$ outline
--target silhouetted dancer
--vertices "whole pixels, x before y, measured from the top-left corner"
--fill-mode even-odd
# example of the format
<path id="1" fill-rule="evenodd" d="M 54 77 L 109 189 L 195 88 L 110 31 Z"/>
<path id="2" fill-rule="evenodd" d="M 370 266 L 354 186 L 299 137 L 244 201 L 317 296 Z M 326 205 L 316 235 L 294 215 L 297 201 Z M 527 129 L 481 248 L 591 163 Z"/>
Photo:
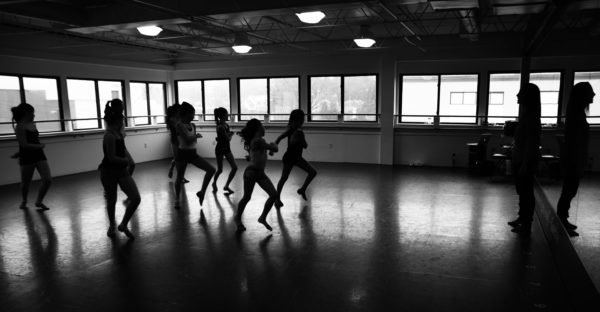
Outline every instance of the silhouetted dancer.
<path id="1" fill-rule="evenodd" d="M 270 232 L 273 228 L 267 223 L 266 218 L 274 203 L 280 206 L 281 202 L 272 183 L 264 171 L 266 166 L 267 158 L 267 149 L 272 153 L 279 151 L 277 146 L 274 142 L 269 144 L 264 140 L 265 130 L 260 121 L 256 119 L 251 119 L 242 130 L 240 134 L 244 142 L 244 149 L 248 151 L 251 164 L 246 169 L 243 176 L 244 186 L 244 193 L 242 198 L 239 202 L 235 219 L 239 233 L 246 229 L 242 222 L 242 215 L 247 204 L 251 198 L 251 196 L 256 182 L 269 196 L 265 203 L 263 211 L 257 222 L 263 224 Z"/>
<path id="2" fill-rule="evenodd" d="M 586 112 L 595 95 L 591 86 L 588 82 L 581 82 L 574 86 L 568 103 L 565 124 L 565 142 L 564 151 L 561 156 L 564 170 L 564 179 L 561 194 L 557 206 L 557 213 L 563 225 L 571 236 L 577 236 L 580 235 L 576 232 L 577 226 L 568 221 L 569 213 L 570 203 L 577 193 L 580 181 L 587 163 L 589 140 L 589 125 L 586 119 Z"/>
<path id="3" fill-rule="evenodd" d="M 534 177 L 540 156 L 539 146 L 540 142 L 541 126 L 540 119 L 541 109 L 540 92 L 538 87 L 535 84 L 529 83 L 522 87 L 517 96 L 519 105 L 521 105 L 518 125 L 515 132 L 514 142 L 514 146 L 512 154 L 512 168 L 515 179 L 516 191 L 519 197 L 519 210 L 517 219 L 507 223 L 513 227 L 512 232 L 528 235 L 531 231 L 531 226 L 533 218 L 535 204 L 534 189 Z"/>
<path id="4" fill-rule="evenodd" d="M 179 121 L 179 112 L 180 104 L 176 103 L 167 108 L 166 113 L 166 126 L 169 131 L 170 135 L 170 141 L 173 158 L 168 172 L 168 177 L 172 179 L 174 167 L 175 168 L 178 149 L 178 141 L 177 137 L 176 126 Z M 190 182 L 183 177 L 183 183 L 187 183 Z"/>
<path id="5" fill-rule="evenodd" d="M 128 196 L 124 202 L 126 209 L 125 213 L 121 222 L 116 228 L 119 231 L 124 233 L 129 239 L 135 238 L 128 228 L 128 223 L 139 205 L 141 200 L 139 192 L 136 184 L 132 177 L 135 167 L 135 162 L 126 148 L 124 138 L 125 134 L 124 127 L 123 102 L 117 98 L 107 102 L 104 112 L 104 120 L 106 128 L 103 140 L 103 149 L 104 157 L 99 167 L 101 180 L 104 190 L 104 194 L 106 201 L 106 206 L 109 223 L 109 228 L 106 234 L 111 238 L 115 236 L 115 227 L 116 223 L 115 216 L 115 207 L 117 199 L 117 185 Z"/>
<path id="6" fill-rule="evenodd" d="M 277 190 L 278 196 L 280 196 L 284 185 L 288 178 L 293 166 L 297 166 L 308 173 L 308 174 L 301 188 L 297 190 L 297 193 L 301 195 L 304 200 L 307 200 L 306 193 L 307 187 L 315 177 L 317 173 L 316 171 L 302 156 L 303 149 L 307 149 L 307 143 L 302 129 L 305 113 L 299 109 L 295 109 L 290 114 L 287 130 L 276 139 L 275 143 L 278 144 L 283 139 L 287 137 L 288 139 L 288 146 L 283 158 L 283 165 L 282 174 L 277 186 Z"/>
<path id="7" fill-rule="evenodd" d="M 206 172 L 203 182 L 201 190 L 196 193 L 199 200 L 200 206 L 202 206 L 206 190 L 216 170 L 210 163 L 198 155 L 196 151 L 197 139 L 203 136 L 196 132 L 195 124 L 191 123 L 195 114 L 195 110 L 193 106 L 187 102 L 183 102 L 179 110 L 180 120 L 176 127 L 177 131 L 177 137 L 179 145 L 176 162 L 177 172 L 177 178 L 175 183 L 176 199 L 175 208 L 179 210 L 180 204 L 180 200 L 179 202 L 182 180 L 189 162 L 198 168 Z"/>
<path id="8" fill-rule="evenodd" d="M 27 209 L 27 204 L 29 188 L 35 170 L 36 168 L 41 178 L 41 184 L 35 204 L 39 213 L 50 209 L 42 202 L 51 184 L 52 179 L 50 169 L 44 152 L 45 144 L 41 143 L 39 139 L 39 132 L 34 121 L 35 115 L 35 111 L 32 105 L 26 103 L 22 103 L 17 106 L 10 109 L 13 115 L 14 130 L 19 146 L 19 151 L 17 155 L 19 159 L 21 178 L 21 188 L 22 200 L 19 209 Z"/>
<path id="9" fill-rule="evenodd" d="M 230 141 L 233 135 L 227 123 L 228 117 L 228 112 L 224 107 L 220 107 L 214 110 L 214 114 L 216 123 L 216 131 L 217 135 L 216 139 L 217 143 L 215 148 L 215 152 L 217 164 L 217 170 L 214 176 L 213 184 L 212 185 L 214 194 L 218 191 L 217 182 L 218 178 L 223 170 L 223 158 L 226 158 L 231 168 L 228 178 L 224 187 L 225 195 L 233 194 L 235 192 L 229 187 L 237 171 L 237 166 L 230 147 Z"/>

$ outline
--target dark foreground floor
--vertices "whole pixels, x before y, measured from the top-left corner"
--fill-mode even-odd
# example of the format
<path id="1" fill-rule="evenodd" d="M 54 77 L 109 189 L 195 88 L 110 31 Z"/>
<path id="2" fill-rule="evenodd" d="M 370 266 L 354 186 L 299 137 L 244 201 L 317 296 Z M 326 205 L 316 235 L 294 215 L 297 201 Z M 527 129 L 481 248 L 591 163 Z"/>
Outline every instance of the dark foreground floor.
<path id="1" fill-rule="evenodd" d="M 143 200 L 130 228 L 138 237 L 130 244 L 122 235 L 113 242 L 105 236 L 107 225 L 98 174 L 93 172 L 55 179 L 46 203 L 53 209 L 43 214 L 18 210 L 18 185 L 0 187 L 0 307 L 4 311 L 361 311 L 569 311 L 571 306 L 553 265 L 539 226 L 536 221 L 531 239 L 520 238 L 510 232 L 505 222 L 515 216 L 516 198 L 511 184 L 493 184 L 484 178 L 470 177 L 461 171 L 340 164 L 314 164 L 319 174 L 308 192 L 309 200 L 305 203 L 295 192 L 305 175 L 295 168 L 282 195 L 285 204 L 279 216 L 274 210 L 268 219 L 275 229 L 271 234 L 256 221 L 267 195 L 257 187 L 244 217 L 248 231 L 237 238 L 232 218 L 241 194 L 241 174 L 246 161 L 239 161 L 241 169 L 232 187 L 238 192 L 230 197 L 209 193 L 203 207 L 204 221 L 195 195 L 203 174 L 195 168 L 186 175 L 192 182 L 186 186 L 189 201 L 181 211 L 174 210 L 172 184 L 166 177 L 167 161 L 139 164 L 135 175 Z M 276 183 L 281 169 L 279 162 L 269 162 L 268 174 Z M 118 205 L 118 217 L 124 212 Z"/>
<path id="2" fill-rule="evenodd" d="M 598 191 L 600 188 L 600 175 L 595 174 L 586 176 L 581 182 L 577 195 L 571 202 L 570 216 L 569 220 L 578 226 L 577 232 L 580 236 L 571 238 L 572 243 L 587 271 L 595 284 L 597 289 L 600 289 L 600 194 Z M 559 199 L 563 181 L 558 181 L 548 182 L 544 183 L 543 188 L 547 196 L 551 203 L 555 208 Z"/>

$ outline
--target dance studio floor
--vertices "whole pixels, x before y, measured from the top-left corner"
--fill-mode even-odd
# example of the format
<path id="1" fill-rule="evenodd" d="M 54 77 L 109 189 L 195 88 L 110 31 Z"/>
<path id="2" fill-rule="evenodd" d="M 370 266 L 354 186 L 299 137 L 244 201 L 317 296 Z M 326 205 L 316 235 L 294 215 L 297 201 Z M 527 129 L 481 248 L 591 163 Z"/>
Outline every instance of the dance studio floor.
<path id="1" fill-rule="evenodd" d="M 19 210 L 18 185 L 0 187 L 2 207 L 0 211 L 0 304 L 2 311 L 427 311 L 571 311 L 571 305 L 558 276 L 537 220 L 529 240 L 511 233 L 505 222 L 516 216 L 516 198 L 512 184 L 492 183 L 486 178 L 469 176 L 462 170 L 319 163 L 313 164 L 319 173 L 308 192 L 309 200 L 304 202 L 295 192 L 306 175 L 295 168 L 281 197 L 285 205 L 278 215 L 274 209 L 268 219 L 275 230 L 269 232 L 256 221 L 267 195 L 257 187 L 244 217 L 247 231 L 237 237 L 232 217 L 241 195 L 241 174 L 247 162 L 238 159 L 240 171 L 232 187 L 237 192 L 230 196 L 208 193 L 202 211 L 195 196 L 203 175 L 198 169 L 189 169 L 186 205 L 179 211 L 173 209 L 173 184 L 166 176 L 169 161 L 138 164 L 135 175 L 142 197 L 142 203 L 130 226 L 137 239 L 131 243 L 122 235 L 112 242 L 106 235 L 107 223 L 98 172 L 84 173 L 55 179 L 47 199 L 51 211 L 41 214 L 32 208 L 28 212 Z M 277 183 L 281 169 L 280 162 L 269 162 L 267 174 Z M 228 172 L 228 166 L 220 181 L 222 187 Z M 118 217 L 125 210 L 118 204 Z"/>
<path id="2" fill-rule="evenodd" d="M 573 245 L 592 280 L 595 284 L 596 288 L 600 290 L 600 205 L 600 175 L 595 174 L 593 175 L 589 174 L 581 181 L 577 196 L 571 202 L 570 216 L 569 220 L 578 226 L 577 232 L 580 236 L 570 238 Z M 551 204 L 556 207 L 560 194 L 562 186 L 562 181 L 554 181 L 554 183 L 543 183 L 543 188 Z"/>

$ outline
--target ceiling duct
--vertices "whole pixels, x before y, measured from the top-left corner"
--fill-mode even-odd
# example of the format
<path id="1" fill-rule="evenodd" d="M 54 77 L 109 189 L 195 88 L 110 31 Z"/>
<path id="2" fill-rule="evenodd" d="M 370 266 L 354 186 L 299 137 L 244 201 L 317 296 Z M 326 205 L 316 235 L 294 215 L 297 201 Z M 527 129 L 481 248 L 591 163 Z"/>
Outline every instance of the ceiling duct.
<path id="1" fill-rule="evenodd" d="M 480 8 L 477 0 L 459 0 L 457 1 L 430 1 L 432 8 L 437 11 L 457 11 L 460 17 L 462 26 L 461 29 L 465 31 L 459 35 L 463 38 L 467 38 L 471 41 L 477 41 L 479 38 L 479 27 L 475 15 L 476 9 Z"/>

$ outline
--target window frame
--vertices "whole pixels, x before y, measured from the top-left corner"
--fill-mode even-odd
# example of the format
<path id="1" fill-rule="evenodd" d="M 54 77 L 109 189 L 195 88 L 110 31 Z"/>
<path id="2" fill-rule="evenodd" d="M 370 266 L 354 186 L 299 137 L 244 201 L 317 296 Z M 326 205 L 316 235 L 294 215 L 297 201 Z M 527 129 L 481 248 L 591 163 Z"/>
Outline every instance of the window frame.
<path id="1" fill-rule="evenodd" d="M 379 98 L 379 73 L 356 73 L 354 74 L 329 74 L 307 75 L 307 108 L 308 116 L 307 121 L 317 123 L 340 122 L 336 117 L 336 121 L 330 120 L 313 120 L 312 115 L 311 78 L 326 77 L 340 77 L 340 114 L 342 117 L 355 115 L 357 114 L 345 114 L 345 77 L 375 76 L 375 121 L 355 121 L 342 119 L 344 123 L 367 123 L 371 124 L 375 123 L 379 123 L 379 113 L 380 109 Z"/>
<path id="2" fill-rule="evenodd" d="M 19 86 L 20 100 L 21 103 L 26 103 L 26 98 L 23 79 L 26 78 L 33 78 L 54 79 L 56 83 L 58 102 L 58 108 L 60 120 L 56 121 L 60 124 L 60 131 L 40 131 L 40 133 L 65 132 L 64 114 L 63 105 L 63 96 L 61 88 L 61 84 L 60 79 L 62 78 L 58 76 L 46 75 L 39 75 L 19 74 L 0 72 L 0 75 L 4 76 L 8 76 L 17 77 L 19 82 Z M 0 133 L 0 135 L 9 135 L 11 134 L 5 133 Z"/>
<path id="3" fill-rule="evenodd" d="M 205 100 L 206 102 L 205 95 L 205 81 L 212 81 L 227 80 L 229 84 L 228 92 L 229 94 L 229 106 L 228 110 L 231 116 L 231 106 L 232 108 L 231 99 L 231 82 L 232 78 L 228 77 L 224 78 L 218 78 L 196 79 L 180 79 L 174 81 L 174 91 L 176 102 L 180 104 L 183 102 L 179 98 L 179 82 L 200 81 L 202 86 L 201 100 L 202 100 L 201 106 L 202 108 L 202 113 L 199 115 L 202 115 L 202 121 L 207 122 L 212 122 L 215 120 L 206 120 L 206 109 Z M 239 95 L 239 88 L 238 93 Z"/>
<path id="4" fill-rule="evenodd" d="M 93 81 L 96 95 L 95 97 L 96 101 L 98 120 L 98 128 L 93 128 L 75 129 L 73 126 L 73 131 L 81 131 L 97 129 L 103 129 L 102 114 L 102 103 L 100 103 L 99 86 L 99 81 L 113 82 L 117 82 L 121 83 L 121 88 L 122 100 L 124 104 L 124 114 L 127 118 L 127 110 L 125 88 L 125 80 L 113 79 L 88 78 L 75 77 L 71 77 L 67 76 L 65 80 L 67 91 L 68 93 L 68 84 L 67 80 L 78 80 Z M 125 126 L 129 125 L 128 124 L 128 118 L 125 119 Z"/>
<path id="5" fill-rule="evenodd" d="M 490 70 L 492 71 L 487 71 L 487 88 L 486 107 L 486 111 L 484 119 L 485 123 L 485 124 L 489 124 L 489 120 L 490 102 L 489 97 L 490 99 L 490 91 L 491 79 L 490 79 L 492 74 L 519 74 L 519 84 L 521 84 L 521 72 L 518 70 Z M 500 117 L 492 116 L 490 117 L 494 118 L 498 118 Z M 515 119 L 519 117 L 515 116 Z"/>
<path id="6" fill-rule="evenodd" d="M 301 75 L 284 75 L 282 76 L 259 76 L 241 77 L 237 77 L 236 81 L 237 93 L 237 104 L 238 108 L 237 115 L 237 120 L 240 122 L 249 121 L 243 118 L 241 104 L 241 97 L 240 86 L 241 88 L 240 80 L 245 79 L 267 79 L 267 115 L 269 115 L 269 123 L 281 123 L 286 121 L 280 120 L 271 120 L 270 116 L 271 112 L 270 79 L 293 78 L 297 78 L 298 84 L 298 105 L 297 109 L 301 108 Z M 264 119 L 262 122 L 266 122 Z M 255 114 L 249 114 L 252 115 L 257 115 Z"/>
<path id="7" fill-rule="evenodd" d="M 141 126 L 149 126 L 153 125 L 151 116 L 155 115 L 152 112 L 150 102 L 150 93 L 149 84 L 161 84 L 163 88 L 163 93 L 164 111 L 166 112 L 167 106 L 168 108 L 167 101 L 167 95 L 166 82 L 156 81 L 147 81 L 129 80 L 129 87 L 131 91 L 131 83 L 141 83 L 145 84 L 146 90 L 146 102 L 148 113 L 147 117 L 148 123 L 144 124 L 135 124 L 134 127 Z M 135 118 L 143 118 L 143 116 L 139 117 L 132 117 L 135 121 Z M 156 124 L 165 124 L 165 122 L 161 123 L 157 122 Z M 133 102 L 131 102 L 130 105 L 133 105 Z M 132 107 L 133 112 L 133 106 Z M 130 118 L 125 118 L 128 119 Z"/>
<path id="8" fill-rule="evenodd" d="M 437 87 L 438 92 L 437 95 L 437 101 L 436 112 L 433 118 L 437 118 L 439 120 L 439 124 L 450 125 L 478 125 L 480 109 L 480 103 L 479 99 L 481 91 L 481 72 L 473 73 L 474 72 L 467 73 L 463 72 L 425 73 L 414 73 L 411 72 L 407 73 L 403 73 L 399 74 L 398 87 L 398 117 L 397 124 L 412 124 L 416 125 L 423 124 L 422 122 L 410 122 L 402 121 L 403 116 L 402 111 L 403 77 L 406 76 L 437 76 L 438 80 Z M 441 94 L 441 76 L 456 76 L 458 75 L 475 75 L 477 76 L 476 107 L 475 116 L 447 117 L 445 118 L 452 118 L 471 117 L 475 119 L 475 121 L 471 123 L 457 122 L 441 122 L 440 110 Z M 458 91 L 464 93 L 465 91 Z"/>

